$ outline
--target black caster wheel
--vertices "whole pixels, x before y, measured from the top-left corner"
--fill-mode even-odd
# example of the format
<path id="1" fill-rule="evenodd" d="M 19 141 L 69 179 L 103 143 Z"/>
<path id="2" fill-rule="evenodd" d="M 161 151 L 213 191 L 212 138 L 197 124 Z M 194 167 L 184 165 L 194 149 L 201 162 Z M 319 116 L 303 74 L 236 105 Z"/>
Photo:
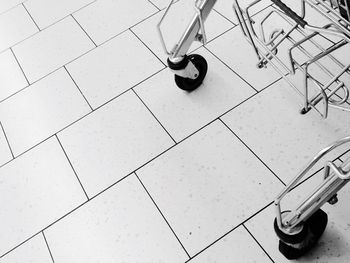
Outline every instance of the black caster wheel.
<path id="1" fill-rule="evenodd" d="M 300 114 L 304 115 L 310 111 L 312 109 L 310 107 L 306 108 L 305 107 L 300 110 Z"/>
<path id="2" fill-rule="evenodd" d="M 303 223 L 303 228 L 301 232 L 295 235 L 289 235 L 283 232 L 278 228 L 277 223 L 275 218 L 274 227 L 275 231 L 280 240 L 279 241 L 279 250 L 288 260 L 296 259 L 302 256 L 312 249 L 315 245 L 323 233 L 326 227 L 328 220 L 327 214 L 323 210 L 319 209 L 308 219 Z"/>
<path id="3" fill-rule="evenodd" d="M 192 54 L 187 57 L 188 60 L 192 62 L 199 72 L 198 76 L 194 79 L 186 78 L 176 75 L 175 76 L 175 82 L 178 87 L 183 90 L 188 91 L 192 91 L 199 87 L 202 83 L 206 75 L 208 67 L 206 60 L 201 56 L 197 54 Z"/>

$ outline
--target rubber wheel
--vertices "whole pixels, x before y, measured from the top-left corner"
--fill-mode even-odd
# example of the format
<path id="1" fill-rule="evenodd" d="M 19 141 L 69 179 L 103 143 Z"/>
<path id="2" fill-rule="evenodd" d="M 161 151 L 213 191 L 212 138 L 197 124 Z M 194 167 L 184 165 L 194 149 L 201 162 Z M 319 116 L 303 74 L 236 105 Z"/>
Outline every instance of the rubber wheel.
<path id="1" fill-rule="evenodd" d="M 326 227 L 328 220 L 327 214 L 323 210 L 319 209 L 308 219 L 304 223 L 304 228 L 307 229 L 307 235 L 301 241 L 299 235 L 298 237 L 292 236 L 287 237 L 284 233 L 285 236 L 279 236 L 280 240 L 279 241 L 279 250 L 286 258 L 290 260 L 292 259 L 296 259 L 302 256 L 312 249 L 316 244 L 323 233 Z"/>
<path id="2" fill-rule="evenodd" d="M 277 219 L 275 217 L 274 224 L 274 228 L 275 232 L 279 239 L 286 243 L 293 244 L 301 243 L 306 237 L 307 236 L 308 230 L 304 223 L 302 230 L 298 234 L 292 235 L 287 234 L 280 230 L 277 223 Z"/>
<path id="3" fill-rule="evenodd" d="M 192 91 L 199 87 L 202 83 L 206 75 L 208 67 L 206 60 L 201 56 L 197 54 L 192 54 L 188 56 L 188 59 L 192 62 L 199 72 L 199 74 L 196 79 L 184 78 L 180 76 L 176 75 L 175 76 L 175 82 L 178 87 L 183 90 L 188 91 Z"/>

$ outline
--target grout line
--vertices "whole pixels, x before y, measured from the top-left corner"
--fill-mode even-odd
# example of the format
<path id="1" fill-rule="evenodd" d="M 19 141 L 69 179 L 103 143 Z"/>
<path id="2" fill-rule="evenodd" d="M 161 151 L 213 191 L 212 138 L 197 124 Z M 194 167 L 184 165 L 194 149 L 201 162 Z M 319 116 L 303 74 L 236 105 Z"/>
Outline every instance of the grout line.
<path id="1" fill-rule="evenodd" d="M 129 31 L 129 28 L 121 32 L 102 43 L 98 46 L 91 49 L 69 61 L 62 65 L 61 67 L 57 68 L 43 76 L 37 79 L 31 83 L 28 80 L 24 72 L 15 55 L 12 49 L 12 46 L 10 49 L 12 52 L 24 76 L 25 77 L 28 84 L 29 85 L 11 95 L 0 101 L 0 103 L 6 100 L 16 94 L 22 91 L 27 88 L 31 85 L 43 79 L 53 73 L 57 71 L 63 67 L 68 65 L 68 64 L 72 63 L 77 60 L 91 52 L 92 52 L 97 48 L 107 43 L 111 40 L 128 31 Z M 13 47 L 27 39 L 37 34 L 37 33 L 15 44 Z M 0 55 L 3 51 L 4 52 L 8 49 L 5 50 L 0 52 Z M 150 77 L 151 77 L 156 74 L 152 74 Z M 137 85 L 143 82 L 142 80 L 140 83 L 136 84 Z M 149 78 L 148 76 L 145 80 Z M 152 15 L 152 16 L 156 14 L 156 13 Z M 165 64 L 163 63 L 162 63 L 163 65 Z M 161 71 L 156 72 L 157 73 Z M 66 18 L 69 16 L 65 17 Z M 54 23 L 55 24 L 58 22 Z"/>
<path id="2" fill-rule="evenodd" d="M 104 41 L 99 44 L 99 46 L 100 46 L 107 43 L 113 39 L 126 32 L 129 31 L 130 28 L 135 27 L 146 20 L 152 17 L 160 12 L 161 11 L 156 11 L 158 12 L 153 13 L 147 17 L 142 19 L 142 20 L 134 24 L 129 26 L 129 27 L 113 36 Z"/>
<path id="3" fill-rule="evenodd" d="M 4 128 L 0 120 L 0 125 L 4 135 L 10 151 L 13 159 L 15 158 L 15 157 L 12 150 L 7 136 L 6 135 Z"/>
<path id="4" fill-rule="evenodd" d="M 163 125 L 154 114 L 146 104 L 136 92 L 132 87 L 132 90 L 134 93 L 143 104 L 148 110 L 160 125 L 169 136 L 172 140 L 175 143 L 173 144 L 177 144 L 177 143 L 173 137 L 171 135 L 166 129 Z"/>
<path id="5" fill-rule="evenodd" d="M 6 252 L 4 254 L 0 255 L 0 259 L 1 258 L 5 256 L 13 251 L 22 245 L 27 242 L 34 237 L 39 234 L 43 231 L 44 231 L 56 223 L 69 215 L 87 203 L 89 201 L 85 201 L 73 209 L 69 212 L 59 218 L 45 227 L 41 230 L 35 233 L 23 241 L 12 248 Z"/>
<path id="6" fill-rule="evenodd" d="M 43 236 L 48 250 L 51 257 L 53 263 L 55 262 L 51 251 L 47 241 L 46 237 L 43 230 L 42 232 L 41 230 L 41 232 Z"/>
<path id="7" fill-rule="evenodd" d="M 211 243 L 207 246 L 201 250 L 191 258 L 191 260 L 199 255 L 217 243 L 225 237 L 234 231 L 239 227 L 243 225 L 244 223 L 248 221 L 255 216 L 264 210 L 272 204 L 274 202 L 271 202 L 256 212 L 254 213 L 242 222 L 233 227 L 233 228 L 218 238 L 213 242 Z M 188 261 L 184 262 L 187 263 Z"/>
<path id="8" fill-rule="evenodd" d="M 27 87 L 31 85 L 24 71 L 17 58 L 12 48 L 12 46 L 10 49 L 20 69 L 21 69 L 22 73 L 24 76 L 26 80 L 28 85 Z M 1 101 L 7 100 L 5 99 Z"/>
<path id="9" fill-rule="evenodd" d="M 14 53 L 13 48 L 17 45 L 34 36 L 41 32 L 41 31 L 34 34 L 30 36 L 15 44 L 11 47 L 9 48 L 13 54 L 25 78 L 28 84 L 28 86 L 20 90 L 4 99 L 0 101 L 0 103 L 8 99 L 9 98 L 25 89 L 31 85 L 41 80 L 60 69 L 61 67 L 66 66 L 71 63 L 77 60 L 87 54 L 95 50 L 96 48 L 101 46 L 107 43 L 113 39 L 128 31 L 129 31 L 130 28 L 135 26 L 147 19 L 157 14 L 159 12 L 157 12 L 137 23 L 129 28 L 126 29 L 108 39 L 100 44 L 100 45 L 96 46 L 96 44 L 91 40 L 95 45 L 93 48 L 65 63 L 65 64 L 58 68 L 37 79 L 31 83 L 29 82 L 27 77 L 24 72 L 17 58 Z M 65 17 L 56 22 L 49 26 L 43 29 L 44 30 L 54 25 L 70 16 L 72 16 L 74 20 L 77 21 L 73 16 L 74 15 L 69 15 Z M 7 49 L 6 49 L 2 51 L 1 50 L 0 54 L 7 51 Z M 87 6 L 95 2 L 98 0 L 96 0 L 85 6 Z M 81 27 L 79 23 L 77 22 L 80 27 Z M 79 11 L 80 9 L 76 10 Z M 163 61 L 162 64 L 164 65 Z"/>
<path id="10" fill-rule="evenodd" d="M 37 23 L 35 21 L 31 14 L 29 12 L 24 3 L 22 3 L 22 5 L 30 17 L 31 19 L 32 20 L 39 31 L 40 33 L 41 30 Z"/>
<path id="11" fill-rule="evenodd" d="M 0 104 L 1 103 L 9 99 L 15 95 L 28 88 L 30 85 L 28 85 L 24 87 L 19 90 L 18 90 L 7 97 L 3 98 L 5 99 L 0 100 Z"/>
<path id="12" fill-rule="evenodd" d="M 31 147 L 27 149 L 23 152 L 21 153 L 13 159 L 1 165 L 0 164 L 0 168 L 6 165 L 14 160 L 20 156 L 26 153 L 37 146 L 43 143 L 47 140 L 54 136 L 54 135 L 59 133 L 63 131 L 81 120 L 86 117 L 90 115 L 90 114 L 107 105 L 107 104 L 121 96 L 127 92 L 128 92 L 134 87 L 138 85 L 157 74 L 167 68 L 163 68 L 140 82 L 129 89 L 119 94 L 118 95 L 99 106 L 95 109 L 92 111 L 87 113 L 66 126 L 59 130 L 54 134 L 45 139 Z M 55 70 L 56 71 L 60 69 Z"/>
<path id="13" fill-rule="evenodd" d="M 168 66 L 161 60 L 162 59 L 158 57 L 151 49 L 151 48 L 146 45 L 141 39 L 142 38 L 139 38 L 135 32 L 130 28 L 131 29 L 129 29 L 138 40 L 152 53 L 166 68 Z"/>
<path id="14" fill-rule="evenodd" d="M 219 119 L 222 123 L 225 126 L 234 134 L 237 139 L 239 139 L 241 143 L 243 143 L 256 158 L 268 169 L 271 173 L 275 175 L 276 179 L 277 178 L 285 187 L 286 185 L 281 178 L 278 177 L 276 173 L 274 173 L 272 169 L 254 152 L 237 134 L 220 118 Z"/>
<path id="15" fill-rule="evenodd" d="M 216 118 L 210 121 L 206 124 L 201 127 L 188 135 L 183 138 L 184 139 L 179 140 L 177 144 L 178 144 L 184 141 L 195 134 L 199 132 L 211 124 L 216 121 L 221 117 L 224 115 L 237 107 L 238 107 L 242 104 L 247 101 L 251 98 L 257 95 L 259 93 L 254 93 L 254 94 L 244 100 L 233 107 L 227 110 L 227 111 L 220 115 Z"/>
<path id="16" fill-rule="evenodd" d="M 235 26 L 237 26 L 237 24 L 236 23 L 232 21 L 227 17 L 217 10 L 216 10 L 214 6 L 213 11 L 214 11 L 219 15 L 229 22 Z M 233 11 L 232 9 L 232 13 L 233 15 Z"/>
<path id="17" fill-rule="evenodd" d="M 244 223 L 242 224 L 243 226 L 249 234 L 255 241 L 264 252 L 269 258 L 273 263 L 274 263 L 274 260 L 272 258 L 263 247 L 258 241 L 252 234 L 249 230 L 244 224 Z"/>
<path id="18" fill-rule="evenodd" d="M 344 157 L 344 156 L 350 152 L 350 150 L 346 151 L 337 158 L 342 162 L 346 161 Z"/>
<path id="19" fill-rule="evenodd" d="M 79 177 L 76 172 L 67 154 L 62 144 L 57 135 L 58 134 L 53 135 L 55 136 L 59 144 L 63 151 L 63 152 L 67 159 L 77 179 L 87 199 L 87 200 L 91 200 L 90 199 L 79 178 Z"/>
<path id="20" fill-rule="evenodd" d="M 158 11 L 162 11 L 160 10 L 162 9 L 158 8 L 158 6 L 157 6 L 150 0 L 147 1 L 154 6 Z"/>
<path id="21" fill-rule="evenodd" d="M 94 0 L 92 1 L 87 4 L 86 4 L 83 6 L 74 11 L 73 11 L 69 14 L 68 14 L 63 17 L 44 27 L 43 28 L 42 30 L 44 30 L 56 24 L 61 21 L 78 12 L 86 7 L 87 7 L 96 2 L 98 0 Z"/>
<path id="22" fill-rule="evenodd" d="M 75 22 L 76 22 L 86 35 L 91 41 L 95 46 L 97 49 L 97 45 L 90 36 L 87 32 L 80 24 L 75 18 L 72 14 L 70 16 L 72 17 Z"/>
<path id="23" fill-rule="evenodd" d="M 9 161 L 4 164 L 0 165 L 0 169 L 1 168 L 10 163 L 11 163 L 18 158 L 31 150 L 36 147 L 40 145 L 53 137 L 55 135 L 53 135 L 49 137 L 40 142 L 26 150 L 22 153 L 21 153 L 18 155 L 14 157 L 15 158 Z"/>
<path id="24" fill-rule="evenodd" d="M 205 45 L 201 43 L 200 46 L 197 47 L 190 51 L 189 53 L 192 54 L 198 50 L 198 49 L 202 48 L 206 48 L 207 44 L 211 43 L 212 42 L 223 35 L 230 31 L 236 27 L 237 26 L 233 25 L 232 26 L 223 32 L 221 33 L 209 40 L 207 40 L 207 43 Z M 197 43 L 199 43 L 198 41 Z"/>
<path id="25" fill-rule="evenodd" d="M 137 86 L 141 84 L 154 76 L 162 71 L 166 69 L 166 67 L 163 68 L 150 75 L 146 78 L 142 80 L 138 83 L 134 85 L 128 89 L 119 94 L 105 102 L 97 107 L 96 107 L 94 111 L 98 110 L 98 109 L 103 107 L 105 106 L 112 101 L 116 99 L 127 92 L 128 92 Z"/>
<path id="26" fill-rule="evenodd" d="M 3 10 L 5 11 L 0 12 L 0 15 L 2 15 L 8 12 L 9 12 L 14 9 L 21 5 L 25 2 L 28 0 L 26 0 L 24 1 L 19 3 L 13 6 L 9 7 L 10 8 Z"/>
<path id="27" fill-rule="evenodd" d="M 145 186 L 135 171 L 135 174 L 140 183 L 150 198 L 153 203 L 154 204 L 161 215 L 172 232 L 175 236 L 178 241 L 183 249 L 187 255 L 190 260 L 191 258 L 191 257 L 178 237 L 173 229 L 170 225 L 168 221 L 165 217 L 149 192 L 146 188 Z"/>
<path id="28" fill-rule="evenodd" d="M 87 99 L 79 87 L 75 81 L 66 67 L 67 66 L 63 66 L 63 68 L 64 68 L 71 79 L 81 94 L 90 108 L 92 112 L 93 111 L 94 111 L 92 107 Z"/>
<path id="29" fill-rule="evenodd" d="M 244 82 L 249 86 L 256 92 L 258 92 L 258 90 L 254 88 L 254 87 L 243 78 L 235 71 L 227 64 L 223 61 L 215 54 L 209 49 L 205 46 L 203 47 L 216 58 L 227 67 L 234 73 Z"/>

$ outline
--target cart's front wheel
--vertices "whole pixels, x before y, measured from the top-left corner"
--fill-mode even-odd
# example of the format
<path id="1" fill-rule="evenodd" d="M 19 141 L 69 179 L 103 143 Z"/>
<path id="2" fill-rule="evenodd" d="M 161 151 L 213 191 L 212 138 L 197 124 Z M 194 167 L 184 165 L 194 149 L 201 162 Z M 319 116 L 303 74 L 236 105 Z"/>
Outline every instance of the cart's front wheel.
<path id="1" fill-rule="evenodd" d="M 198 76 L 194 79 L 186 78 L 176 75 L 175 76 L 175 82 L 178 87 L 183 90 L 190 91 L 194 90 L 199 87 L 202 83 L 206 75 L 208 67 L 206 60 L 201 56 L 197 54 L 192 54 L 188 56 L 188 58 L 194 65 L 198 71 L 199 72 Z"/>

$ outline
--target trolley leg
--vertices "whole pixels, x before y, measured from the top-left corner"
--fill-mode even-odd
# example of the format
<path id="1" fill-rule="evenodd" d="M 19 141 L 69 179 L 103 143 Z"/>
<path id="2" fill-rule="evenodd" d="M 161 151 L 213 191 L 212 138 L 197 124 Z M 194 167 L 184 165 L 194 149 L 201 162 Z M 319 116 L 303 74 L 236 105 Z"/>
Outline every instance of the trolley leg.
<path id="1" fill-rule="evenodd" d="M 322 150 L 311 160 L 304 170 L 293 179 L 278 196 L 275 201 L 276 213 L 276 217 L 274 221 L 274 229 L 279 239 L 279 250 L 287 259 L 295 259 L 307 253 L 317 242 L 326 228 L 328 218 L 327 214 L 320 209 L 325 203 L 335 204 L 338 200 L 337 196 L 337 192 L 349 182 L 350 176 L 350 158 L 338 166 L 334 162 L 330 161 L 326 162 L 324 168 L 324 180 L 293 209 L 287 211 L 281 212 L 281 207 L 280 203 L 283 197 L 291 191 L 305 176 L 310 170 L 317 163 L 330 152 L 343 145 L 350 142 L 350 136 L 341 139 Z"/>
<path id="2" fill-rule="evenodd" d="M 206 75 L 208 66 L 206 60 L 201 56 L 197 54 L 190 55 L 186 55 L 191 45 L 194 41 L 198 41 L 204 44 L 206 43 L 206 38 L 204 26 L 204 23 L 215 4 L 217 0 L 197 0 L 195 3 L 196 12 L 190 23 L 172 52 L 168 52 L 165 47 L 165 50 L 169 56 L 167 62 L 169 67 L 175 75 L 175 82 L 179 88 L 188 91 L 192 91 L 201 85 Z M 164 17 L 163 17 L 158 25 L 158 29 L 163 46 L 166 47 L 160 29 L 160 24 Z M 167 12 L 170 6 L 166 11 Z"/>

